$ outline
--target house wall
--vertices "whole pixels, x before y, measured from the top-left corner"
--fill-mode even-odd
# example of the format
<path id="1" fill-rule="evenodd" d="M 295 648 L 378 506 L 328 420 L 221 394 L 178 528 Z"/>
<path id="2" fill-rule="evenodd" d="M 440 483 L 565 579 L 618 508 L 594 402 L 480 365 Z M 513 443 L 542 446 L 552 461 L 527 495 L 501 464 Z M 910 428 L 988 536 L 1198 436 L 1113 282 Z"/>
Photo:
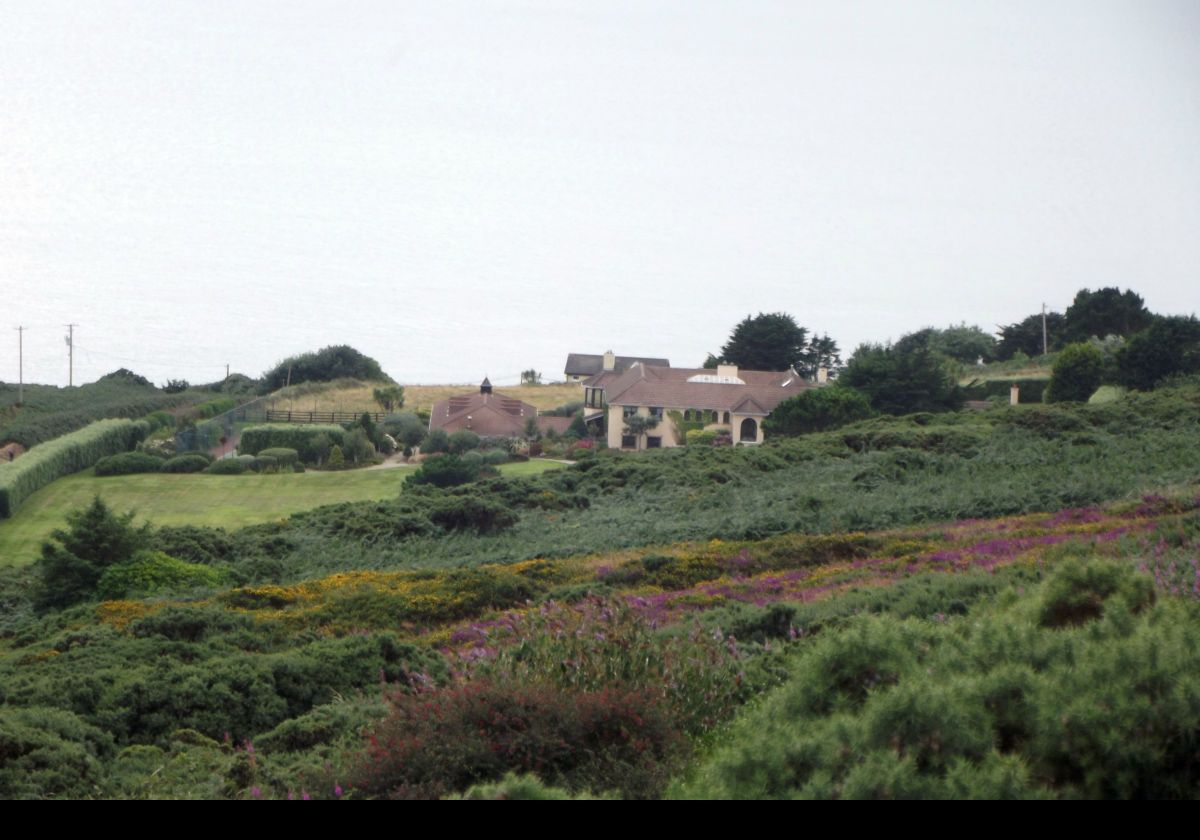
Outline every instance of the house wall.
<path id="1" fill-rule="evenodd" d="M 673 422 L 667 412 L 674 411 L 682 412 L 695 406 L 679 407 L 664 406 L 664 415 L 658 427 L 645 436 L 661 438 L 661 446 L 665 448 L 683 445 L 687 442 L 679 436 Z M 755 420 L 756 424 L 757 437 L 754 443 L 762 443 L 764 439 L 762 422 L 764 418 L 760 416 L 733 413 L 730 424 L 710 424 L 704 428 L 731 432 L 735 445 L 739 440 L 742 421 L 747 418 Z M 624 418 L 623 407 L 609 405 L 608 410 L 607 437 L 608 447 L 616 449 L 621 449 L 621 439 L 624 433 Z M 638 407 L 638 414 L 642 416 L 650 416 L 650 407 Z M 644 448 L 647 444 L 641 441 Z"/>

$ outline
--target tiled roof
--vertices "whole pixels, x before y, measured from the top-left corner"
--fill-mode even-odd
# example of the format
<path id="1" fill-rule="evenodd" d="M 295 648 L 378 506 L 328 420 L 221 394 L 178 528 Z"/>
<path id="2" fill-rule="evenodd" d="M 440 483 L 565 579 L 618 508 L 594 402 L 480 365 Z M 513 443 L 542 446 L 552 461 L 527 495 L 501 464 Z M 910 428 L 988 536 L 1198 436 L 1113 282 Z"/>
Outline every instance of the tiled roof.
<path id="1" fill-rule="evenodd" d="M 603 371 L 604 354 L 591 354 L 569 353 L 564 372 L 567 376 L 589 376 Z M 637 362 L 647 365 L 666 367 L 671 366 L 669 360 L 661 358 L 622 356 L 615 356 L 615 369 L 618 373 L 624 371 Z"/>
<path id="2" fill-rule="evenodd" d="M 481 435 L 523 435 L 525 425 L 530 417 L 537 417 L 536 406 L 492 392 L 459 395 L 436 403 L 432 407 L 429 426 L 430 430 L 442 428 L 449 432 L 467 428 Z"/>
<path id="3" fill-rule="evenodd" d="M 639 365 L 628 370 L 605 388 L 609 405 L 661 407 L 671 409 L 704 409 L 766 415 L 784 400 L 817 386 L 792 371 L 776 372 L 740 370 L 736 374 L 743 384 L 688 380 L 699 377 L 711 380 L 715 374 L 714 370 L 671 368 Z"/>

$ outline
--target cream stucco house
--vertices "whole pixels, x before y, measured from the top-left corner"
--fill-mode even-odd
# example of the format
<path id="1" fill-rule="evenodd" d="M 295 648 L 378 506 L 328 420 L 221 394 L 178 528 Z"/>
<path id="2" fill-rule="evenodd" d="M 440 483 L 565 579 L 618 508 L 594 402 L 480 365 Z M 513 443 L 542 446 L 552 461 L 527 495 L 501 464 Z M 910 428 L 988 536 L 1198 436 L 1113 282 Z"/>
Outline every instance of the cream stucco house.
<path id="1" fill-rule="evenodd" d="M 754 444 L 763 442 L 762 422 L 779 403 L 819 385 L 805 379 L 793 370 L 778 372 L 740 370 L 734 365 L 721 365 L 714 369 L 684 369 L 635 364 L 605 383 L 603 396 L 607 412 L 607 440 L 610 448 L 637 449 L 642 442 L 634 436 L 625 434 L 626 418 L 634 415 L 658 417 L 660 423 L 643 438 L 646 448 L 678 446 L 685 442 L 670 415 L 676 412 L 684 419 L 704 422 L 704 428 L 728 432 L 735 443 Z"/>

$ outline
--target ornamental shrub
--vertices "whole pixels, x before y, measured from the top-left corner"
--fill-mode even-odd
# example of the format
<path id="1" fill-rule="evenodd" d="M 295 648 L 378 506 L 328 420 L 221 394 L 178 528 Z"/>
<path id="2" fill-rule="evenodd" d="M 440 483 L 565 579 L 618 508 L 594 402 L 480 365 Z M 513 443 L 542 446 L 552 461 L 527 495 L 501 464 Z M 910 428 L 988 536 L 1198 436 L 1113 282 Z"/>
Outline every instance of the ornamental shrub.
<path id="1" fill-rule="evenodd" d="M 242 434 L 238 448 L 239 453 L 256 455 L 266 449 L 287 448 L 296 450 L 300 459 L 307 464 L 318 464 L 328 456 L 333 445 L 344 445 L 345 430 L 339 425 L 313 425 L 267 424 L 247 428 Z"/>
<path id="2" fill-rule="evenodd" d="M 451 454 L 460 455 L 475 449 L 479 446 L 480 440 L 479 435 L 472 431 L 465 429 L 461 429 L 449 435 L 448 442 L 448 450 Z"/>
<path id="3" fill-rule="evenodd" d="M 203 453 L 184 453 L 169 459 L 162 463 L 160 471 L 166 473 L 193 473 L 202 471 L 208 467 L 213 460 L 211 456 Z"/>
<path id="4" fill-rule="evenodd" d="M 115 476 L 142 473 L 160 472 L 165 460 L 145 452 L 134 451 L 117 454 L 100 459 L 95 466 L 95 475 L 101 477 Z"/>
<path id="5" fill-rule="evenodd" d="M 259 457 L 267 456 L 275 459 L 276 463 L 282 467 L 285 466 L 290 467 L 299 462 L 299 453 L 296 449 L 287 447 L 272 447 L 260 450 L 258 453 Z"/>
<path id="6" fill-rule="evenodd" d="M 247 472 L 248 468 L 244 462 L 236 458 L 226 458 L 214 462 L 204 470 L 205 473 L 215 475 L 239 475 Z"/>
<path id="7" fill-rule="evenodd" d="M 466 459 L 450 454 L 439 454 L 429 458 L 415 471 L 406 477 L 405 484 L 412 486 L 427 484 L 437 487 L 451 487 L 475 481 L 479 478 L 482 470 L 482 459 Z"/>

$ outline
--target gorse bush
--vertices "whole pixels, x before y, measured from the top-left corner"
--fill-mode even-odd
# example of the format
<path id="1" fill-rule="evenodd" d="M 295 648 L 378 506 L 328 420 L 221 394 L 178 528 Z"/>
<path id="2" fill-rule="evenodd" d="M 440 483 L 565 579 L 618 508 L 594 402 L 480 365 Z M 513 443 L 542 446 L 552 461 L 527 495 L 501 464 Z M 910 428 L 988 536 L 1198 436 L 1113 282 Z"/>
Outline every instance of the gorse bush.
<path id="1" fill-rule="evenodd" d="M 1179 798 L 1193 796 L 1200 778 L 1200 651 L 1192 639 L 1197 605 L 1176 601 L 1152 606 L 1152 595 L 1128 568 L 1075 563 L 1062 566 L 1038 592 L 1023 597 L 1012 591 L 988 612 L 973 611 L 969 619 L 854 618 L 844 630 L 822 634 L 802 652 L 789 683 L 743 719 L 702 768 L 694 785 L 676 787 L 677 794 L 710 797 L 926 798 L 965 797 Z"/>
<path id="2" fill-rule="evenodd" d="M 222 582 L 223 577 L 219 571 L 209 566 L 182 561 L 157 551 L 140 551 L 129 560 L 106 568 L 97 583 L 97 595 L 103 599 L 143 598 L 168 592 L 177 592 L 200 588 L 214 588 Z"/>

